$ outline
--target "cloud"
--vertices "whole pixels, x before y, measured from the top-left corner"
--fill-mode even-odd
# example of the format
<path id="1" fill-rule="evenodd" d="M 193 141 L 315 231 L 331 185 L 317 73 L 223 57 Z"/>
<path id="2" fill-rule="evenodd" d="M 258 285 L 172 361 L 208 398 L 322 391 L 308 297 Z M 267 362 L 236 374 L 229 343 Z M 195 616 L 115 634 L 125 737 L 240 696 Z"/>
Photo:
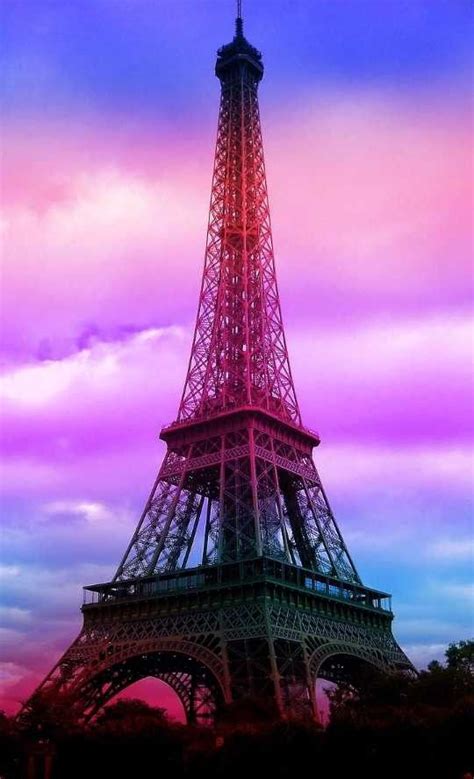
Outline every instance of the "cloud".
<path id="1" fill-rule="evenodd" d="M 113 342 L 100 341 L 65 358 L 21 365 L 6 371 L 1 379 L 1 395 L 5 412 L 3 428 L 3 448 L 11 456 L 7 466 L 14 471 L 16 464 L 21 469 L 33 458 L 39 459 L 40 478 L 48 479 L 48 463 L 60 460 L 65 464 L 80 452 L 95 452 L 117 448 L 123 449 L 125 441 L 134 439 L 136 444 L 143 442 L 144 433 L 150 441 L 150 431 L 176 415 L 177 397 L 183 381 L 190 336 L 179 327 L 149 329 Z M 19 480 L 14 478 L 14 492 Z"/>
<path id="2" fill-rule="evenodd" d="M 446 644 L 438 643 L 430 644 L 417 643 L 413 644 L 404 644 L 402 648 L 417 669 L 424 669 L 431 661 L 436 660 L 443 662 L 445 659 L 444 654 L 447 648 Z"/>
<path id="3" fill-rule="evenodd" d="M 269 116 L 266 151 L 279 277 L 288 321 L 352 322 L 386 314 L 395 319 L 403 313 L 436 312 L 469 307 L 470 249 L 470 180 L 467 172 L 470 146 L 470 118 L 467 111 L 441 114 L 437 102 L 418 104 L 374 89 L 300 95 L 286 112 Z M 141 126 L 124 134 L 100 124 L 95 117 L 87 122 L 87 146 L 82 135 L 62 124 L 37 123 L 35 139 L 21 123 L 9 129 L 7 140 L 11 170 L 4 190 L 4 233 L 5 261 L 3 303 L 5 349 L 9 355 L 51 350 L 54 357 L 65 352 L 88 324 L 98 322 L 109 333 L 128 325 L 141 329 L 172 322 L 188 323 L 194 315 L 200 280 L 207 215 L 212 147 L 208 130 L 172 138 L 168 128 Z M 45 150 L 54 149 L 54 160 Z"/>
<path id="4" fill-rule="evenodd" d="M 32 613 L 29 609 L 25 609 L 14 606 L 8 607 L 0 606 L 0 619 L 4 626 L 17 625 L 21 626 L 30 624 L 32 617 Z"/>
<path id="5" fill-rule="evenodd" d="M 306 422 L 320 431 L 324 441 L 378 439 L 395 444 L 417 440 L 419 444 L 424 440 L 433 444 L 441 439 L 469 439 L 474 418 L 472 398 L 473 382 L 469 372 L 472 320 L 470 316 L 419 315 L 400 321 L 373 320 L 368 324 L 346 328 L 322 328 L 308 327 L 303 331 L 290 331 L 288 340 L 297 390 Z M 447 459 L 447 472 L 451 468 Z"/>
<path id="6" fill-rule="evenodd" d="M 447 582 L 440 582 L 435 585 L 436 590 L 443 596 L 464 604 L 470 609 L 471 615 L 473 614 L 472 608 L 474 605 L 474 582 L 463 583 Z"/>
<path id="7" fill-rule="evenodd" d="M 25 699 L 48 671 L 79 632 L 81 624 L 80 606 L 82 599 L 82 586 L 86 583 L 102 581 L 110 577 L 110 567 L 81 562 L 55 569 L 47 565 L 29 564 L 13 566 L 2 583 L 2 600 L 16 605 L 2 607 L 2 621 L 16 626 L 2 628 L 0 632 L 2 647 L 2 669 L 5 677 L 0 692 L 3 706 L 9 711 L 16 711 L 20 701 Z"/>
<path id="8" fill-rule="evenodd" d="M 435 618 L 426 618 L 422 617 L 411 619 L 401 617 L 395 621 L 395 631 L 401 642 L 405 645 L 407 641 L 416 642 L 421 635 L 427 642 L 432 643 L 444 639 L 448 643 L 454 640 L 461 640 L 463 637 L 468 638 L 470 633 L 469 625 L 460 620 L 454 620 Z M 400 606 L 398 610 L 400 614 Z"/>
<path id="9" fill-rule="evenodd" d="M 471 408 L 470 382 L 466 365 L 470 321 L 466 318 L 444 321 L 439 318 L 402 322 L 392 327 L 376 322 L 367 327 L 345 332 L 294 332 L 291 340 L 295 376 L 305 421 L 312 427 L 322 427 L 323 446 L 316 453 L 333 471 L 340 470 L 339 481 L 357 482 L 356 476 L 384 480 L 384 469 L 403 483 L 410 479 L 431 484 L 436 477 L 445 490 L 466 488 L 472 476 L 472 461 L 466 439 Z M 53 463 L 67 469 L 82 457 L 123 452 L 125 443 L 137 449 L 152 446 L 152 431 L 175 418 L 191 342 L 191 330 L 170 325 L 166 328 L 151 328 L 111 340 L 93 339 L 89 345 L 61 359 L 30 362 L 7 367 L 0 380 L 4 411 L 2 443 L 6 454 L 4 488 L 16 494 L 21 484 L 34 490 L 57 484 L 60 476 Z M 447 370 L 445 376 L 438 373 L 440 359 Z"/>
<path id="10" fill-rule="evenodd" d="M 81 349 L 63 359 L 28 363 L 6 371 L 1 378 L 1 395 L 6 403 L 19 407 L 25 407 L 33 411 L 54 405 L 67 393 L 78 392 L 89 386 L 94 386 L 99 389 L 111 390 L 119 384 L 121 363 L 130 362 L 130 358 L 140 361 L 140 354 L 158 346 L 159 341 L 167 343 L 167 339 L 173 341 L 177 344 L 181 342 L 184 334 L 182 328 L 170 327 L 148 329 L 112 342 L 97 340 L 91 347 Z"/>
<path id="11" fill-rule="evenodd" d="M 26 668 L 13 662 L 0 662 L 0 695 L 5 694 L 7 686 L 14 684 L 21 680 L 24 677 Z"/>
<path id="12" fill-rule="evenodd" d="M 450 643 L 471 638 L 474 626 L 472 616 L 473 595 L 472 568 L 466 571 L 464 580 L 459 580 L 461 575 L 457 565 L 443 571 L 443 579 L 437 579 L 437 566 L 426 567 L 422 564 L 412 572 L 404 566 L 393 574 L 399 578 L 404 590 L 403 596 L 397 598 L 394 605 L 396 616 L 394 627 L 397 638 L 404 646 L 423 644 L 441 644 L 445 647 Z"/>
<path id="13" fill-rule="evenodd" d="M 0 564 L 0 577 L 3 581 L 12 579 L 20 576 L 21 571 L 19 567 L 15 565 L 8 565 Z"/>
<path id="14" fill-rule="evenodd" d="M 188 238 L 197 230 L 197 220 L 205 225 L 205 207 L 196 203 L 196 192 L 171 178 L 148 178 L 124 170 L 101 169 L 73 175 L 68 196 L 39 212 L 18 203 L 6 209 L 3 218 L 4 271 L 3 312 L 3 338 L 10 352 L 13 348 L 19 353 L 29 343 L 31 352 L 48 349 L 55 355 L 71 348 L 73 342 L 90 323 L 100 321 L 103 328 L 112 332 L 130 325 L 142 328 L 157 318 L 157 314 L 179 304 L 179 297 L 172 293 L 176 283 L 187 286 L 183 263 L 184 257 L 196 256 L 195 295 L 198 289 L 199 259 L 202 255 L 203 237 L 193 245 Z"/>
<path id="15" fill-rule="evenodd" d="M 106 577 L 111 577 L 139 518 L 139 503 L 136 510 L 117 502 L 109 505 L 82 499 L 53 501 L 45 506 L 35 505 L 29 502 L 28 509 L 19 522 L 15 517 L 4 522 L 2 545 L 4 558 L 15 560 L 20 566 L 16 577 L 5 578 L 4 594 L 12 593 L 12 603 L 17 592 L 25 595 L 23 578 L 29 585 L 34 582 L 25 567 L 30 566 L 32 571 L 37 571 L 40 565 L 38 576 L 44 578 L 44 586 L 49 587 L 48 571 L 55 578 L 67 565 L 71 571 L 71 576 L 75 576 L 75 570 L 87 561 L 92 571 L 103 571 Z M 62 598 L 64 593 L 59 592 L 51 596 Z"/>
<path id="16" fill-rule="evenodd" d="M 85 520 L 90 526 L 116 526 L 124 522 L 128 524 L 130 520 L 129 512 L 122 508 L 113 510 L 102 503 L 88 501 L 60 500 L 50 502 L 43 507 L 43 510 L 46 515 L 55 519 L 73 518 L 79 518 Z"/>
<path id="17" fill-rule="evenodd" d="M 23 634 L 21 631 L 10 628 L 0 627 L 0 639 L 1 643 L 4 648 L 8 645 L 17 645 L 19 641 L 23 638 Z"/>
<path id="18" fill-rule="evenodd" d="M 466 168 L 469 151 L 469 120 L 466 114 L 444 115 L 438 123 L 439 106 L 398 101 L 394 96 L 370 91 L 355 93 L 349 91 L 336 94 L 306 93 L 303 100 L 288 111 L 283 132 L 273 116 L 266 146 L 280 278 L 292 314 L 301 307 L 309 316 L 347 322 L 361 306 L 367 314 L 390 310 L 395 316 L 401 311 L 438 310 L 462 301 L 468 306 L 464 278 L 469 285 L 471 183 Z M 453 266 L 446 257 L 457 257 Z M 290 192 L 286 182 L 292 181 Z"/>
<path id="19" fill-rule="evenodd" d="M 427 445 L 420 444 L 389 446 L 376 442 L 361 442 L 359 446 L 352 443 L 330 443 L 315 452 L 315 461 L 323 464 L 320 469 L 322 474 L 328 476 L 339 492 L 355 497 L 360 491 L 374 495 L 383 493 L 388 494 L 393 499 L 400 496 L 408 487 L 416 486 L 419 497 L 423 489 L 437 487 L 439 496 L 449 494 L 469 494 L 472 483 L 472 450 L 468 443 L 453 444 L 448 440 L 438 451 Z M 409 506 L 405 506 L 405 512 L 409 512 Z M 394 506 L 395 511 L 399 511 L 399 506 Z"/>
<path id="20" fill-rule="evenodd" d="M 440 561 L 472 560 L 474 556 L 474 539 L 471 537 L 457 539 L 444 537 L 435 541 L 427 548 L 426 553 L 430 558 Z"/>
<path id="21" fill-rule="evenodd" d="M 4 580 L 2 584 L 2 595 L 6 598 L 15 598 L 15 607 L 30 611 L 36 616 L 48 609 L 52 617 L 59 614 L 59 607 L 65 604 L 70 604 L 75 601 L 79 602 L 83 584 L 90 581 L 97 581 L 111 572 L 105 565 L 81 561 L 72 568 L 66 566 L 51 568 L 37 564 L 31 565 L 22 564 L 17 566 L 18 574 L 9 580 Z M 42 593 L 39 601 L 38 592 Z"/>

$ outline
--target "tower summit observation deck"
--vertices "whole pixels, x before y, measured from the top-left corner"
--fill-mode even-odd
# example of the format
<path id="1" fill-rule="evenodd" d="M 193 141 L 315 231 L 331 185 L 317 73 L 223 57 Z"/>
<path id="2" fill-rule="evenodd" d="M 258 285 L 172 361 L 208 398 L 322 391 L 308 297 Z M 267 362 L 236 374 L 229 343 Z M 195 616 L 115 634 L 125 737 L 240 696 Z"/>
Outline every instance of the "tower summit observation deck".
<path id="1" fill-rule="evenodd" d="M 171 686 L 180 698 L 190 722 L 209 722 L 220 705 L 248 696 L 274 699 L 281 714 L 317 715 L 315 684 L 318 676 L 335 681 L 352 677 L 358 664 L 368 663 L 387 672 L 413 668 L 393 637 L 390 596 L 363 585 L 335 519 L 311 454 L 320 437 L 303 426 L 291 373 L 277 288 L 257 90 L 263 75 L 262 55 L 245 39 L 240 11 L 233 41 L 219 49 L 215 70 L 222 87 L 203 277 L 189 365 L 176 421 L 160 431 L 168 449 L 141 517 L 112 581 L 85 587 L 82 631 L 32 696 L 62 695 L 84 718 L 90 718 L 116 694 L 137 680 L 154 675 Z"/>
<path id="2" fill-rule="evenodd" d="M 234 38 L 232 42 L 221 47 L 218 51 L 218 55 L 215 72 L 218 78 L 224 83 L 231 73 L 239 73 L 242 65 L 245 65 L 257 83 L 262 79 L 264 70 L 263 66 L 261 53 L 246 40 L 243 31 L 243 19 L 239 15 L 236 20 L 236 30 Z"/>

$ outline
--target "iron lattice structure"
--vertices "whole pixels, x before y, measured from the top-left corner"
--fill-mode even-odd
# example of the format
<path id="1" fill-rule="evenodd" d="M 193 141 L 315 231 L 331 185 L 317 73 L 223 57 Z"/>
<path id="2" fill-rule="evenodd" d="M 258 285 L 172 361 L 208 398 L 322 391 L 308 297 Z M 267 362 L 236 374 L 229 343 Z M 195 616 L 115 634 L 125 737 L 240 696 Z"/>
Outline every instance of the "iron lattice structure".
<path id="1" fill-rule="evenodd" d="M 219 50 L 215 72 L 221 83 L 221 98 L 204 269 L 196 326 L 185 385 L 176 422 L 160 432 L 168 450 L 136 530 L 112 581 L 85 588 L 84 628 L 36 693 L 54 691 L 69 695 L 73 704 L 89 718 L 118 692 L 139 679 L 153 675 L 168 683 L 178 693 L 190 721 L 208 721 L 219 704 L 247 695 L 274 697 L 281 713 L 310 712 L 316 717 L 315 681 L 319 675 L 336 681 L 351 675 L 356 663 L 369 662 L 383 670 L 411 669 L 411 664 L 392 637 L 390 596 L 363 586 L 332 512 L 311 455 L 320 438 L 302 425 L 288 358 L 276 278 L 258 102 L 258 85 L 263 75 L 262 55 L 246 41 L 239 15 L 233 41 Z"/>

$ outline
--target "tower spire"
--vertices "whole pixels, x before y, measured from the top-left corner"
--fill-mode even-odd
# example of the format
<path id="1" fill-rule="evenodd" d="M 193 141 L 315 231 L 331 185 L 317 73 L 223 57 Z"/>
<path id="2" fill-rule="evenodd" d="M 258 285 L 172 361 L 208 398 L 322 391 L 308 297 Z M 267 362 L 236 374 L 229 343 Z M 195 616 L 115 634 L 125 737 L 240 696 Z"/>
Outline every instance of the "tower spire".
<path id="1" fill-rule="evenodd" d="M 236 38 L 243 38 L 243 29 L 242 6 L 242 0 L 237 0 L 237 6 L 236 29 Z"/>

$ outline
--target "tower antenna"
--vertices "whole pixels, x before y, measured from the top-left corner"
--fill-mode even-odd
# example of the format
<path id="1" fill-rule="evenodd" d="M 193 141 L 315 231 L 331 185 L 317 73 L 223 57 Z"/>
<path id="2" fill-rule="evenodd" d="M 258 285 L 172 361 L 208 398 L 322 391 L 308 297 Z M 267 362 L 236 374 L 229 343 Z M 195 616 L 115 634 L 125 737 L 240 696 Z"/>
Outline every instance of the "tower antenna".
<path id="1" fill-rule="evenodd" d="M 237 7 L 236 30 L 236 37 L 243 37 L 243 30 L 242 7 L 242 0 L 237 0 Z"/>

